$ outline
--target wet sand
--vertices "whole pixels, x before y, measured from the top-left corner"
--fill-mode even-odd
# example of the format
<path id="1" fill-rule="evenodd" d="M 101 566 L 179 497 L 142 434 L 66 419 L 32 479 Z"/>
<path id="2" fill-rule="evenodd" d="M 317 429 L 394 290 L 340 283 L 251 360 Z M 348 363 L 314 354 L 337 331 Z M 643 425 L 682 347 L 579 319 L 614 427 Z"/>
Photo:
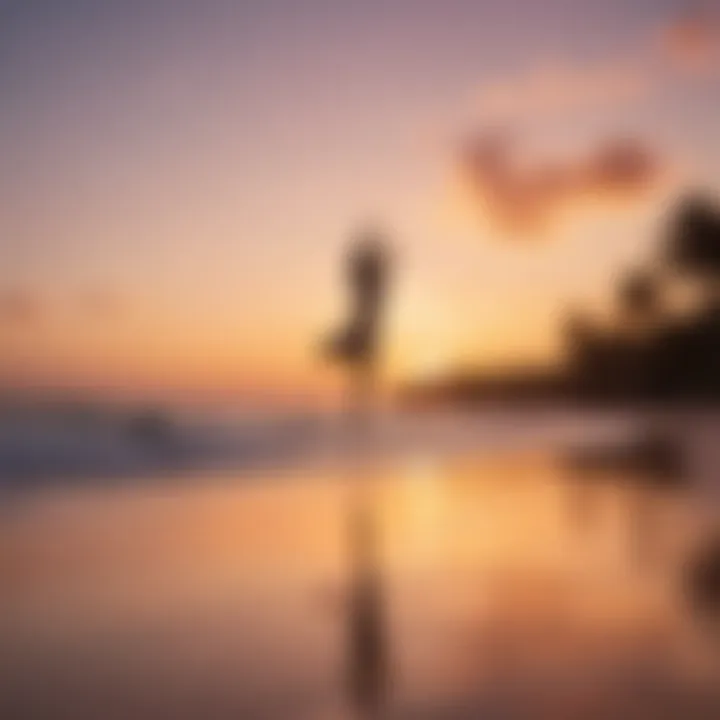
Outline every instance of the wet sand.
<path id="1" fill-rule="evenodd" d="M 184 482 L 137 483 L 106 489 L 43 490 L 4 507 L 0 524 L 0 718 L 17 718 L 358 718 L 346 696 L 351 575 L 347 537 L 349 506 L 358 491 L 342 473 L 324 471 L 257 478 L 200 477 Z M 689 492 L 647 490 L 618 477 L 592 481 L 574 476 L 548 453 L 438 460 L 418 457 L 366 472 L 361 489 L 375 516 L 387 651 L 382 717 L 403 718 L 650 718 L 720 716 L 717 664 L 712 642 L 689 613 L 680 587 L 684 562 L 700 531 L 696 498 Z"/>

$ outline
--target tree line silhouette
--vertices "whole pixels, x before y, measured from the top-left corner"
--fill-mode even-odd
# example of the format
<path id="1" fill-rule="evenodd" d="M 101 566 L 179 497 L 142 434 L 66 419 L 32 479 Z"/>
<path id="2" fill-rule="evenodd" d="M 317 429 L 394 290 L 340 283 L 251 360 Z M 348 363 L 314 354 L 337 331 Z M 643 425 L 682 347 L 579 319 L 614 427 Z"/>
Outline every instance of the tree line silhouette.
<path id="1" fill-rule="evenodd" d="M 403 388 L 403 398 L 413 404 L 565 400 L 587 403 L 672 403 L 713 404 L 720 401 L 720 207 L 714 198 L 698 193 L 683 198 L 674 209 L 658 243 L 654 256 L 643 266 L 624 273 L 614 289 L 613 317 L 610 323 L 602 324 L 586 312 L 567 313 L 562 327 L 564 352 L 562 362 L 554 369 L 527 368 L 523 370 L 489 374 L 465 373 L 443 378 L 437 382 Z"/>

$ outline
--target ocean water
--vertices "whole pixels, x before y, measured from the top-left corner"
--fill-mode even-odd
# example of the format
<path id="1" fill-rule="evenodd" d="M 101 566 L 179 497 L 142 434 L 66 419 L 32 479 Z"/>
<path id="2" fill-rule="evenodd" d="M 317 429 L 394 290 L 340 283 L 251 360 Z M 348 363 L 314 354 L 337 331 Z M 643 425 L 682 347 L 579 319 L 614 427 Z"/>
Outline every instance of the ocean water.
<path id="1" fill-rule="evenodd" d="M 219 471 L 284 470 L 345 461 L 358 450 L 357 441 L 345 418 L 330 414 L 197 415 L 187 414 L 179 418 L 118 412 L 71 412 L 59 410 L 0 415 L 0 488 L 29 489 L 48 483 L 98 482 L 110 478 L 125 479 Z M 386 412 L 377 416 L 369 439 L 362 445 L 362 453 L 377 458 L 398 458 L 428 452 L 436 456 L 471 451 L 535 448 L 585 442 L 601 442 L 631 436 L 642 428 L 642 421 L 633 413 L 614 412 L 592 415 L 570 410 L 549 409 L 526 412 L 496 410 L 488 413 L 413 413 Z"/>
<path id="2" fill-rule="evenodd" d="M 642 482 L 620 464 L 591 475 L 565 461 L 568 448 L 614 444 L 634 438 L 649 420 L 632 414 L 589 415 L 557 411 L 386 418 L 361 453 L 343 426 L 324 419 L 271 418 L 257 424 L 186 426 L 168 447 L 148 449 L 130 466 L 74 463 L 83 472 L 48 467 L 7 477 L 0 512 L 0 718 L 121 718 L 488 718 L 714 718 L 720 716 L 720 648 L 708 617 L 698 617 L 686 592 L 689 561 L 717 521 L 715 450 L 718 424 L 712 416 L 652 418 L 677 438 L 689 456 L 687 477 L 675 484 Z M 358 563 L 352 547 L 358 506 L 372 519 L 373 574 L 382 658 L 359 665 L 353 635 L 359 625 L 356 598 Z M 361 706 L 350 689 L 364 671 L 376 679 L 374 707 Z M 89 434 L 73 446 L 83 459 Z"/>

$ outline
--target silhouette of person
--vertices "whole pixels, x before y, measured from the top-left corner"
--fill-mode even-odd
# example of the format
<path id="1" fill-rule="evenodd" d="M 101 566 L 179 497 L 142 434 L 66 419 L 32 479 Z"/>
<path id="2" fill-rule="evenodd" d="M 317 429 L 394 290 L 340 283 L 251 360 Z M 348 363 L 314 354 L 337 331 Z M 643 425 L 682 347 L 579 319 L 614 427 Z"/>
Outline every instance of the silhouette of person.
<path id="1" fill-rule="evenodd" d="M 348 281 L 351 296 L 349 317 L 344 326 L 330 337 L 326 349 L 330 357 L 349 366 L 367 373 L 371 373 L 376 360 L 381 316 L 387 281 L 388 262 L 381 236 L 376 230 L 366 230 L 360 234 L 350 250 L 347 263 Z"/>
<path id="2" fill-rule="evenodd" d="M 361 502 L 355 508 L 351 519 L 350 538 L 354 577 L 349 599 L 348 616 L 348 692 L 352 704 L 363 717 L 376 717 L 384 702 L 387 686 L 387 655 L 384 604 L 375 545 L 376 535 L 370 508 Z"/>

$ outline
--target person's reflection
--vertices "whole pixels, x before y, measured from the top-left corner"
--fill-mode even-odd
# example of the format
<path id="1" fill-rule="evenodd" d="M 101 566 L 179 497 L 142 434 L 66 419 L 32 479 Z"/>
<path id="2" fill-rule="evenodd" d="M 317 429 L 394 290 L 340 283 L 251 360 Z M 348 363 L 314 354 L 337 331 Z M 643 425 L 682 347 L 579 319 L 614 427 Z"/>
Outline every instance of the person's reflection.
<path id="1" fill-rule="evenodd" d="M 350 701 L 360 717 L 377 717 L 383 707 L 388 681 L 385 612 L 379 565 L 376 548 L 376 535 L 375 524 L 370 504 L 360 499 L 351 509 L 349 523 L 352 576 L 348 604 L 348 690 Z"/>
<path id="2" fill-rule="evenodd" d="M 569 465 L 576 482 L 569 484 L 568 510 L 571 526 L 578 535 L 598 526 L 598 502 L 600 494 L 614 496 L 619 500 L 628 528 L 625 552 L 630 562 L 637 568 L 650 568 L 662 561 L 664 552 L 664 516 L 668 505 L 676 502 L 687 487 L 685 454 L 677 439 L 672 435 L 651 429 L 641 436 L 621 443 L 579 452 L 570 457 Z"/>
<path id="3" fill-rule="evenodd" d="M 669 503 L 676 502 L 687 487 L 686 455 L 676 436 L 653 430 L 637 445 L 629 473 L 630 485 L 627 492 L 630 519 L 630 556 L 637 568 L 657 568 L 663 562 L 666 551 L 665 512 Z"/>
<path id="4" fill-rule="evenodd" d="M 683 579 L 683 591 L 689 608 L 703 630 L 705 635 L 711 638 L 720 652 L 720 525 L 704 538 L 699 546 L 691 555 L 685 565 Z"/>

